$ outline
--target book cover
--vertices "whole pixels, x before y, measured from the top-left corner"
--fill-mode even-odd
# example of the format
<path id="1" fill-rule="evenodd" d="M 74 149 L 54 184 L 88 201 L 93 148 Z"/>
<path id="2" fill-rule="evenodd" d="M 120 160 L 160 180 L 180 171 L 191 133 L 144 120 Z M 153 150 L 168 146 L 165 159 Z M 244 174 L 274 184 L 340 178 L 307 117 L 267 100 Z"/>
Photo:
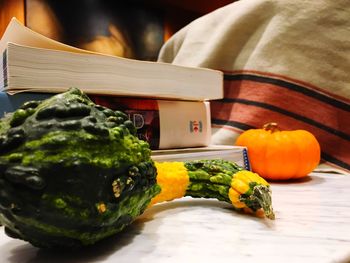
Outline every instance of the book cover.
<path id="1" fill-rule="evenodd" d="M 167 63 L 155 62 L 130 59 L 93 52 L 69 46 L 53 40 L 39 34 L 20 24 L 17 20 L 12 19 L 0 42 L 0 51 L 3 74 L 0 75 L 0 89 L 13 93 L 23 91 L 52 92 L 61 92 L 71 87 L 76 87 L 89 94 L 98 94 L 132 96 L 161 98 L 185 100 L 200 100 L 219 99 L 223 97 L 223 72 L 204 68 L 179 66 Z"/>
<path id="2" fill-rule="evenodd" d="M 163 149 L 189 147 L 206 146 L 210 144 L 211 130 L 210 111 L 209 102 L 197 101 L 177 101 L 161 100 L 142 98 L 134 98 L 94 95 L 90 95 L 90 99 L 95 103 L 115 110 L 119 110 L 125 112 L 134 124 L 137 130 L 137 136 L 141 139 L 147 141 L 150 145 L 151 149 Z M 32 93 L 26 92 L 10 95 L 5 92 L 0 92 L 0 117 L 7 113 L 12 112 L 17 109 L 25 102 L 33 100 L 43 100 L 53 95 L 49 93 Z"/>

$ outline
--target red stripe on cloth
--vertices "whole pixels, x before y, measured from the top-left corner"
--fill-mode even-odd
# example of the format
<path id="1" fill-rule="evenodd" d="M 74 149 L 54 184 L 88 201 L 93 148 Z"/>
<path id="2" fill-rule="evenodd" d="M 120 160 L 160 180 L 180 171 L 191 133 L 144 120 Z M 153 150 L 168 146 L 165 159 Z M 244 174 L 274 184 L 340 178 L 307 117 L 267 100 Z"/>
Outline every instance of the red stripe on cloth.
<path id="1" fill-rule="evenodd" d="M 350 113 L 334 106 L 298 92 L 291 90 L 287 90 L 273 84 L 256 82 L 248 80 L 230 81 L 226 80 L 224 84 L 225 90 L 224 98 L 233 99 L 243 99 L 252 101 L 261 102 L 277 107 L 310 119 L 337 130 L 350 134 Z"/>
<path id="2" fill-rule="evenodd" d="M 305 81 L 298 80 L 284 75 L 275 74 L 273 73 L 260 71 L 252 70 L 236 70 L 232 71 L 226 70 L 220 70 L 225 74 L 235 75 L 242 74 L 247 74 L 273 78 L 287 81 L 288 82 L 294 83 L 308 89 L 322 93 L 330 97 L 337 99 L 346 103 L 350 103 L 350 98 L 347 98 L 331 92 L 316 86 L 312 84 Z"/>
<path id="3" fill-rule="evenodd" d="M 350 165 L 350 156 L 349 152 L 350 146 L 350 142 L 326 131 L 304 122 L 287 116 L 280 113 L 259 107 L 237 103 L 225 103 L 218 101 L 213 101 L 211 104 L 211 110 L 212 118 L 221 120 L 237 122 L 258 128 L 269 122 L 277 122 L 282 130 L 292 130 L 303 129 L 308 131 L 315 135 L 320 144 L 322 151 L 327 154 L 341 161 Z"/>

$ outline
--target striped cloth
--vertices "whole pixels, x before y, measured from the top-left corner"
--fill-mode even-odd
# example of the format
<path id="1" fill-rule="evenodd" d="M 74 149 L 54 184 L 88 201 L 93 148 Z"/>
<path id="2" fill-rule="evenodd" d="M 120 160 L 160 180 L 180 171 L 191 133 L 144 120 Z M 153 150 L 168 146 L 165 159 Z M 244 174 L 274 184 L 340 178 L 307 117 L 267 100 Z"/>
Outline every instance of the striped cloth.
<path id="1" fill-rule="evenodd" d="M 310 1 L 298 0 L 291 1 L 275 0 L 241 0 L 219 9 L 194 21 L 178 32 L 164 44 L 159 55 L 159 61 L 188 66 L 197 66 L 222 70 L 224 74 L 224 99 L 211 102 L 211 108 L 213 132 L 212 139 L 214 144 L 234 144 L 236 138 L 242 131 L 252 128 L 258 128 L 270 121 L 279 123 L 280 128 L 289 130 L 304 129 L 313 133 L 321 144 L 323 165 L 318 168 L 331 168 L 335 171 L 350 172 L 350 3 L 346 0 L 331 1 L 327 0 Z"/>

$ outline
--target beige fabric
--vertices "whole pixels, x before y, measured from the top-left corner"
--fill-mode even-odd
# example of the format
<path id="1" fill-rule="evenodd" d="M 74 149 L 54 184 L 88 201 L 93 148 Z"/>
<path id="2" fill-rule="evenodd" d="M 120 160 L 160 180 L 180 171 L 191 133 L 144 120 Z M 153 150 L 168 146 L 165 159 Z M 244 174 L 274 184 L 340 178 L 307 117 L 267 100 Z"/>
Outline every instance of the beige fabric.
<path id="1" fill-rule="evenodd" d="M 205 67 L 222 70 L 231 74 L 251 72 L 258 75 L 268 76 L 302 86 L 303 95 L 294 107 L 298 108 L 309 90 L 317 92 L 310 97 L 313 101 L 323 97 L 314 105 L 321 105 L 326 112 L 324 120 L 319 116 L 315 121 L 318 126 L 322 128 L 320 132 L 315 128 L 315 132 L 320 140 L 322 148 L 326 149 L 325 156 L 331 156 L 340 160 L 348 170 L 349 165 L 350 151 L 348 146 L 350 133 L 350 103 L 350 2 L 346 0 L 295 0 L 291 1 L 279 0 L 241 0 L 219 9 L 194 21 L 178 32 L 163 46 L 159 55 L 159 61 L 181 65 Z M 226 125 L 213 125 L 213 143 L 221 143 L 232 144 L 237 136 L 245 128 L 232 127 L 228 129 Z M 312 115 L 324 114 L 316 109 L 306 117 L 288 108 L 288 112 L 307 118 L 304 125 L 314 125 Z M 332 144 L 336 147 L 343 147 L 339 157 L 331 148 L 329 136 L 338 136 L 341 132 L 340 139 L 332 138 Z M 261 95 L 261 102 L 271 105 L 277 101 L 276 94 L 268 98 Z M 234 103 L 230 109 L 231 123 L 237 123 L 233 116 L 238 112 Z M 214 118 L 221 115 L 218 109 L 225 109 L 221 104 L 213 110 Z M 292 121 L 290 113 L 287 122 L 291 128 L 298 127 L 297 123 Z M 227 94 L 232 88 L 232 83 L 225 87 Z M 247 127 L 256 124 L 251 120 L 247 120 Z M 241 83 L 239 88 L 250 88 Z M 331 102 L 327 102 L 328 97 L 336 102 Z M 235 98 L 230 96 L 230 100 L 234 102 Z M 261 112 L 254 115 L 264 116 Z M 324 134 L 330 130 L 330 135 Z M 300 116 L 299 123 L 303 121 Z M 237 91 L 238 97 L 241 92 Z"/>
<path id="2" fill-rule="evenodd" d="M 327 91 L 343 96 L 350 99 L 350 2 L 346 0 L 320 0 L 316 1 L 302 0 L 285 1 L 281 0 L 241 0 L 217 10 L 196 20 L 178 32 L 165 44 L 160 53 L 158 60 L 182 65 L 208 67 L 218 69 L 234 69 L 265 70 L 308 82 Z"/>

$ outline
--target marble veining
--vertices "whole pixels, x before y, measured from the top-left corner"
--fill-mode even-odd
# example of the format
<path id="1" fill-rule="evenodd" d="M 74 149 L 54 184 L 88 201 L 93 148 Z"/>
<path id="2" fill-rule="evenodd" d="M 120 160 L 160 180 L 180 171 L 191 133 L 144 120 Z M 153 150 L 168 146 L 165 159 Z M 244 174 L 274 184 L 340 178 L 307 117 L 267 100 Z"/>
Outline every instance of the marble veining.
<path id="1" fill-rule="evenodd" d="M 165 263 L 180 262 L 279 262 L 283 263 L 294 262 L 301 263 L 306 262 L 311 263 L 350 262 L 350 176 L 315 173 L 303 180 L 286 183 L 272 183 L 273 203 L 276 215 L 276 220 L 263 219 L 236 212 L 227 204 L 214 200 L 209 200 L 186 198 L 171 202 L 159 204 L 149 209 L 141 216 L 125 231 L 116 237 L 105 240 L 94 246 L 78 251 L 64 253 L 51 251 L 40 250 L 22 241 L 12 239 L 6 236 L 1 228 L 0 239 L 1 262 L 27 263 L 46 262 L 114 262 L 118 263 L 159 262 Z"/>

